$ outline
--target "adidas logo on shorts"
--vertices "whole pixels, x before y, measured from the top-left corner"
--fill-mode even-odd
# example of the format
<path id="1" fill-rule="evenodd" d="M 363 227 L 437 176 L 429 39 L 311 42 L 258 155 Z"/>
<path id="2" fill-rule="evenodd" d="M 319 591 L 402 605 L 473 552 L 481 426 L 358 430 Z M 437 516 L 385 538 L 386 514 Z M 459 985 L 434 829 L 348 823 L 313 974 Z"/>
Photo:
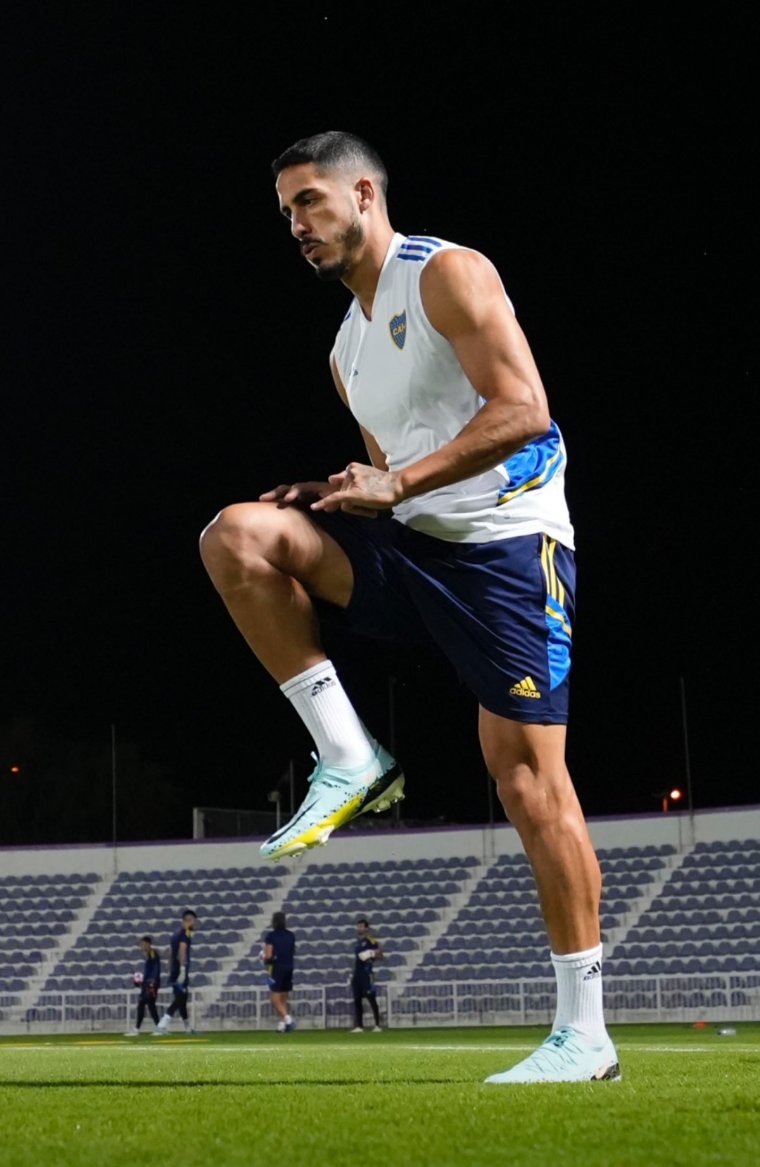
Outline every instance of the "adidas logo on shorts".
<path id="1" fill-rule="evenodd" d="M 535 699 L 540 699 L 542 695 L 536 686 L 534 681 L 530 676 L 526 676 L 524 679 L 512 686 L 509 690 L 510 695 Z"/>

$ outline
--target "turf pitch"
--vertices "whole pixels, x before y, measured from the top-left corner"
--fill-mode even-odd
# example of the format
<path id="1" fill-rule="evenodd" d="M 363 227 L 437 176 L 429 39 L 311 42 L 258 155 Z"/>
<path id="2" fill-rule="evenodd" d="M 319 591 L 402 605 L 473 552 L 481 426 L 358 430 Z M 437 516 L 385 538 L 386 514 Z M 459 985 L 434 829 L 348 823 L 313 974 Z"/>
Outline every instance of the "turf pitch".
<path id="1" fill-rule="evenodd" d="M 474 1165 L 620 1167 L 639 1165 L 748 1165 L 760 1162 L 760 1024 L 736 1025 L 736 1036 L 719 1036 L 717 1024 L 695 1029 L 687 1025 L 611 1026 L 624 1074 L 623 1082 L 511 1087 L 483 1086 L 483 1077 L 516 1062 L 546 1037 L 546 1030 L 490 1028 L 401 1030 L 357 1035 L 333 1031 L 274 1033 L 215 1033 L 154 1039 L 148 1030 L 137 1040 L 108 1035 L 0 1039 L 0 1162 L 3 1167 L 65 1167 L 133 1165 L 148 1161 L 167 1167 L 246 1165 L 357 1167 L 373 1161 L 391 1167 Z"/>

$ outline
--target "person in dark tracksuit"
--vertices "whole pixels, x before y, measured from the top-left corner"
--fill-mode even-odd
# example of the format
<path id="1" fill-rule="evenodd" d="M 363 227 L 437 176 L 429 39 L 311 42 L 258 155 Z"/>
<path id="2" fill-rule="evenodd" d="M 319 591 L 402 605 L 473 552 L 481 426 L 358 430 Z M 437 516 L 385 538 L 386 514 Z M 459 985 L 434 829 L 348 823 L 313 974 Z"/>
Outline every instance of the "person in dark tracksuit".
<path id="1" fill-rule="evenodd" d="M 375 961 L 385 959 L 381 945 L 375 936 L 370 934 L 368 921 L 364 917 L 357 919 L 356 928 L 357 937 L 354 946 L 354 967 L 351 979 L 351 985 L 354 1002 L 355 1025 L 352 1033 L 364 1032 L 363 1017 L 363 1002 L 365 998 L 369 1003 L 374 1019 L 373 1032 L 381 1031 L 379 1010 L 374 983 L 373 973 Z"/>
<path id="2" fill-rule="evenodd" d="M 261 957 L 267 969 L 267 979 L 272 1005 L 278 1016 L 277 1033 L 291 1032 L 296 1026 L 289 1011 L 288 994 L 292 990 L 295 948 L 295 934 L 286 927 L 286 918 L 284 912 L 275 912 L 272 917 L 272 927 L 265 937 Z"/>
<path id="3" fill-rule="evenodd" d="M 153 1035 L 163 1035 L 169 1031 L 174 1016 L 178 1013 L 183 1021 L 185 1032 L 193 1033 L 188 1014 L 188 1008 L 192 937 L 198 925 L 197 913 L 189 909 L 182 913 L 180 928 L 172 934 L 170 947 L 171 955 L 169 981 L 174 997 Z"/>
<path id="4" fill-rule="evenodd" d="M 135 1027 L 124 1036 L 139 1036 L 146 1009 L 157 1027 L 159 1020 L 156 1004 L 156 1000 L 161 978 L 161 964 L 159 952 L 154 948 L 151 935 L 144 935 L 141 940 L 141 945 L 144 956 L 144 965 L 142 971 L 134 974 L 134 982 L 140 989 Z"/>

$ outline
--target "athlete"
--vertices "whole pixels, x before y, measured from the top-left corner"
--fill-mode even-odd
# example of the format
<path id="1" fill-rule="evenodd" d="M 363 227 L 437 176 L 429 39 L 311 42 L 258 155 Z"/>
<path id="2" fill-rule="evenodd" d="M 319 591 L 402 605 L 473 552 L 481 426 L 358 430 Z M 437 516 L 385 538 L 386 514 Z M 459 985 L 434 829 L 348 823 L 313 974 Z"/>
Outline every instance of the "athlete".
<path id="1" fill-rule="evenodd" d="M 351 985 L 353 996 L 355 1025 L 351 1032 L 356 1033 L 364 1032 L 363 1015 L 363 1001 L 368 1000 L 374 1019 L 373 1032 L 381 1032 L 379 1010 L 373 976 L 375 961 L 384 959 L 384 953 L 381 945 L 375 936 L 370 934 L 369 924 L 366 918 L 362 917 L 356 921 L 356 939 L 354 945 L 354 965 L 351 980 Z"/>
<path id="2" fill-rule="evenodd" d="M 289 1010 L 288 993 L 292 991 L 295 951 L 295 934 L 286 927 L 286 917 L 282 911 L 273 913 L 270 931 L 265 935 L 262 958 L 267 970 L 267 979 L 272 1005 L 278 1017 L 277 1032 L 283 1033 L 293 1031 L 295 1024 Z"/>
<path id="3" fill-rule="evenodd" d="M 172 1000 L 154 1032 L 154 1036 L 167 1034 L 174 1018 L 178 1013 L 184 1024 L 185 1033 L 193 1033 L 188 1011 L 191 953 L 193 937 L 198 925 L 198 918 L 193 910 L 187 909 L 182 914 L 180 927 L 172 935 L 170 945 L 171 958 L 170 967 L 170 985 L 173 995 Z"/>
<path id="4" fill-rule="evenodd" d="M 134 1037 L 139 1036 L 146 1009 L 147 1009 L 156 1027 L 159 1021 L 156 1003 L 161 977 L 161 964 L 159 952 L 154 948 L 151 935 L 144 935 L 140 941 L 144 959 L 143 968 L 140 972 L 135 974 L 134 983 L 140 990 L 138 1001 L 135 1027 L 124 1035 Z"/>
<path id="5" fill-rule="evenodd" d="M 575 575 L 573 530 L 563 487 L 567 452 L 528 344 L 495 266 L 480 252 L 436 237 L 399 234 L 388 220 L 386 168 L 374 148 L 354 135 L 332 130 L 297 141 L 273 162 L 279 207 L 305 260 L 322 282 L 340 280 L 353 294 L 329 359 L 335 387 L 361 428 L 369 461 L 353 461 L 323 481 L 280 485 L 257 500 L 224 507 L 201 535 L 201 554 L 209 575 L 243 637 L 301 717 L 314 739 L 318 760 L 307 797 L 293 819 L 261 846 L 263 855 L 276 859 L 325 842 L 333 830 L 370 809 L 381 809 L 403 794 L 403 776 L 395 759 L 374 739 L 357 715 L 323 646 L 319 626 L 326 613 L 360 634 L 392 639 L 433 638 L 479 701 L 479 743 L 508 819 L 516 827 L 534 871 L 557 979 L 557 1010 L 552 1031 L 538 1051 L 487 1081 L 497 1083 L 619 1078 L 618 1057 L 607 1032 L 602 1007 L 599 866 L 565 759 Z"/>

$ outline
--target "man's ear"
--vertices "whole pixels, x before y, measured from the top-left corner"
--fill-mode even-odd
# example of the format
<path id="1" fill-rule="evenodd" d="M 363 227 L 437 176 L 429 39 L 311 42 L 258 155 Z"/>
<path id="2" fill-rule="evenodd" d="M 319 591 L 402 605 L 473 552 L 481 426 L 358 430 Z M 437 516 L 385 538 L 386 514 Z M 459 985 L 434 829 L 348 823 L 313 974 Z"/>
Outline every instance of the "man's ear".
<path id="1" fill-rule="evenodd" d="M 358 199 L 358 204 L 360 212 L 366 212 L 375 200 L 375 189 L 371 178 L 363 177 L 356 182 L 355 189 Z"/>

